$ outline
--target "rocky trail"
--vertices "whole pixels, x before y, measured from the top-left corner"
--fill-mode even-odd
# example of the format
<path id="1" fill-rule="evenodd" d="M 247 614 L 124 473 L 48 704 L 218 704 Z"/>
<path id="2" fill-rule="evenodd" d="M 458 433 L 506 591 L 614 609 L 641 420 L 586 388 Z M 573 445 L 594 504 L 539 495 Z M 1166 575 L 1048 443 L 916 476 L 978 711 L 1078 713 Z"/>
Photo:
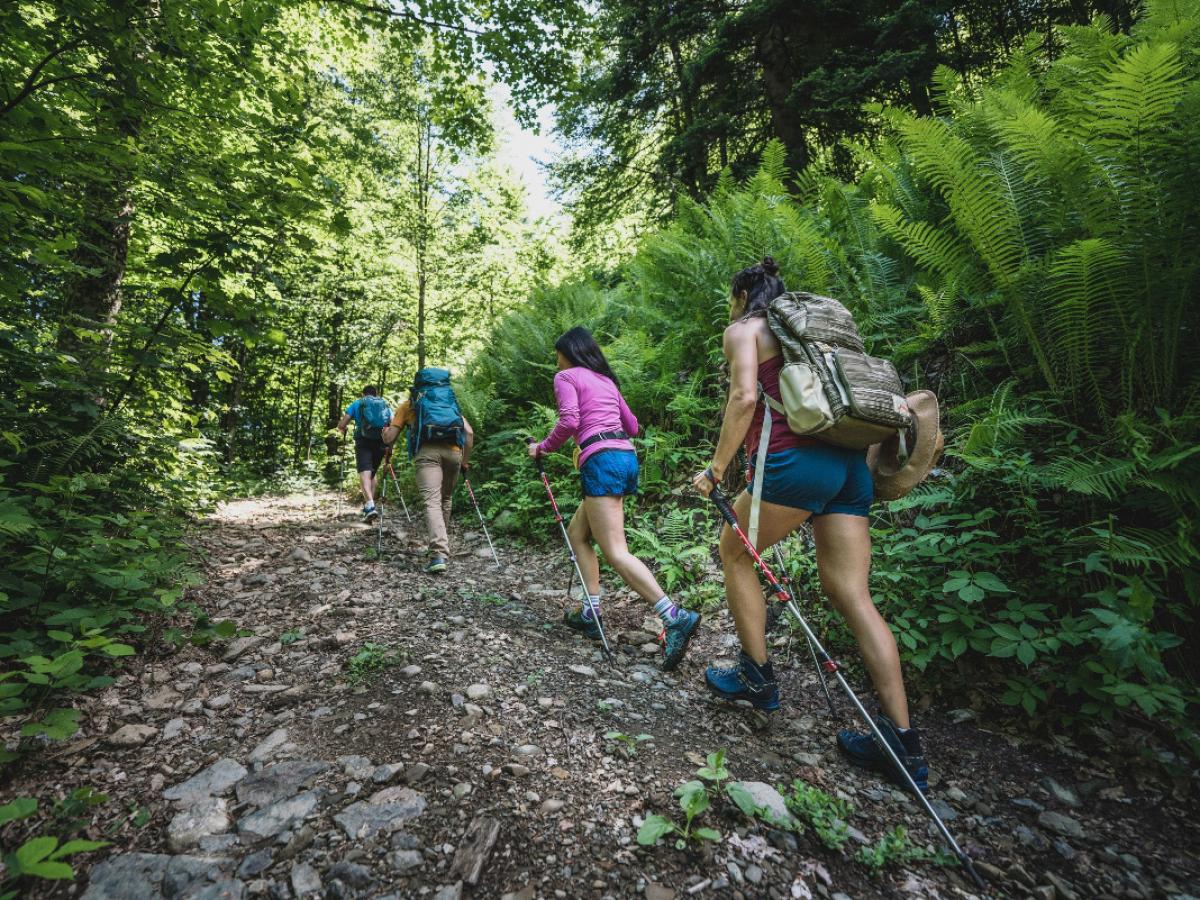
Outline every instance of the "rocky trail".
<path id="1" fill-rule="evenodd" d="M 216 619 L 234 619 L 244 635 L 140 661 L 85 710 L 83 738 L 24 764 L 5 794 L 39 796 L 44 807 L 84 785 L 108 795 L 93 811 L 88 836 L 113 841 L 112 847 L 76 861 L 77 882 L 36 886 L 43 895 L 119 898 L 368 897 L 652 898 L 721 897 L 821 898 L 970 896 L 973 891 L 958 869 L 922 859 L 892 859 L 876 874 L 857 854 L 902 824 L 914 848 L 939 849 L 937 836 L 910 798 L 838 757 L 831 720 L 806 651 L 777 660 L 785 704 L 769 731 L 755 730 L 746 714 L 710 703 L 703 685 L 703 665 L 737 651 L 727 612 L 712 615 L 677 673 L 659 672 L 654 623 L 645 604 L 622 592 L 606 594 L 606 622 L 621 651 L 615 667 L 559 624 L 568 569 L 557 547 L 525 551 L 501 544 L 503 570 L 494 567 L 481 534 L 460 532 L 449 578 L 419 575 L 418 531 L 390 528 L 381 562 L 365 559 L 375 533 L 326 494 L 231 502 L 197 529 L 194 538 L 206 555 L 205 582 L 190 598 Z M 1090 757 L 1066 740 L 1053 747 L 984 727 L 971 711 L 933 708 L 922 715 L 934 799 L 963 846 L 979 860 L 994 895 L 1044 898 L 1185 896 L 1200 893 L 1195 794 L 1143 777 L 1129 756 Z M 789 815 L 775 789 L 799 779 L 847 803 L 845 849 L 828 850 L 810 825 L 790 830 L 747 818 L 722 797 L 696 820 L 722 837 L 676 850 L 672 836 L 649 848 L 636 844 L 637 827 L 653 812 L 684 821 L 673 793 L 716 750 L 725 750 L 732 778 L 748 783 L 759 804 Z"/>

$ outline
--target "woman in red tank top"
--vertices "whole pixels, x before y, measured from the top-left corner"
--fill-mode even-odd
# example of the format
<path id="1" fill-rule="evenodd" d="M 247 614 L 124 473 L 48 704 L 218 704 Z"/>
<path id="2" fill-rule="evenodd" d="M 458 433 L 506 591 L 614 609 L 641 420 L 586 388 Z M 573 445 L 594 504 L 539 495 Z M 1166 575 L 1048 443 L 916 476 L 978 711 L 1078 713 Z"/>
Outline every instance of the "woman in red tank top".
<path id="1" fill-rule="evenodd" d="M 875 721 L 919 788 L 925 791 L 928 773 L 917 730 L 911 727 L 896 641 L 871 599 L 868 582 L 871 546 L 867 515 L 874 494 L 864 451 L 849 450 L 791 432 L 785 416 L 773 415 L 763 466 L 757 550 L 762 553 L 812 519 L 817 563 L 822 589 L 853 631 L 879 696 L 881 711 Z M 779 402 L 779 376 L 784 363 L 780 345 L 767 324 L 769 303 L 785 291 L 774 261 L 768 257 L 760 264 L 738 272 L 731 283 L 731 324 L 724 333 L 724 352 L 730 363 L 731 386 L 720 436 L 709 468 L 695 477 L 693 484 L 706 497 L 723 476 L 744 441 L 750 472 L 756 467 L 765 410 L 760 391 Z M 736 666 L 706 669 L 706 684 L 718 697 L 747 700 L 760 710 L 771 712 L 779 707 L 779 693 L 765 641 L 766 611 L 764 598 L 753 561 L 729 526 L 724 527 L 720 543 L 727 595 L 742 649 Z M 837 736 L 838 745 L 853 763 L 882 771 L 903 786 L 904 782 L 869 733 L 842 731 Z M 740 526 L 747 528 L 753 499 L 749 490 L 738 497 L 734 507 Z"/>

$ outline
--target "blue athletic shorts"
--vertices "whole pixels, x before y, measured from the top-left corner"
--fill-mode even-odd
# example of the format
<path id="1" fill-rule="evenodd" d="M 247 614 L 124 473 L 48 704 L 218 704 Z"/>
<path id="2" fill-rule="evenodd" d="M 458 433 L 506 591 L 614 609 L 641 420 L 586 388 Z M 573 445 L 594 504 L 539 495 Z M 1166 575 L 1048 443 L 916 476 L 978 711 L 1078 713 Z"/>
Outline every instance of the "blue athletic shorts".
<path id="1" fill-rule="evenodd" d="M 630 450 L 601 450 L 585 460 L 581 467 L 580 472 L 583 494 L 591 497 L 636 495 L 638 491 L 639 466 L 635 452 Z"/>
<path id="2" fill-rule="evenodd" d="M 762 489 L 762 501 L 812 512 L 814 516 L 833 513 L 867 516 L 873 499 L 873 481 L 865 460 L 865 451 L 848 449 L 822 443 L 787 449 L 767 454 Z M 747 489 L 753 494 L 754 459 L 752 459 Z"/>

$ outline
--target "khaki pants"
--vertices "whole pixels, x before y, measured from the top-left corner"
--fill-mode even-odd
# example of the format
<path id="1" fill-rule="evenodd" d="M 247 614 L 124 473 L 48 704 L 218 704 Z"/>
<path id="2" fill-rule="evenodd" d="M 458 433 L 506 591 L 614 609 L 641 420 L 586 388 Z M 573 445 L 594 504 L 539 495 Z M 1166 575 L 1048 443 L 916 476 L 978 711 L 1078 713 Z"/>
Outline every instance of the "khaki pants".
<path id="1" fill-rule="evenodd" d="M 462 452 L 456 445 L 443 443 L 423 445 L 414 457 L 415 480 L 424 502 L 427 525 L 430 537 L 430 552 L 434 555 L 449 559 L 449 541 L 447 523 L 451 514 L 452 497 L 461 468 Z"/>

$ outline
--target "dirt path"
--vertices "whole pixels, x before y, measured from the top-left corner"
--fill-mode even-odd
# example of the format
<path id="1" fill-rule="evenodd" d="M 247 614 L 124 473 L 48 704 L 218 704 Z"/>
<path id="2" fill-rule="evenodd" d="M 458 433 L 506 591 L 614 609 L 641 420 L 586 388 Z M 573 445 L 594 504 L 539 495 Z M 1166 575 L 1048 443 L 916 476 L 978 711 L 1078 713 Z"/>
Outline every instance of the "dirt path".
<path id="1" fill-rule="evenodd" d="M 805 655 L 779 668 L 786 705 L 769 732 L 754 731 L 745 715 L 708 702 L 702 666 L 737 646 L 726 613 L 712 617 L 678 673 L 659 673 L 645 606 L 620 593 L 605 598 L 610 631 L 620 633 L 621 662 L 608 668 L 593 647 L 558 625 L 567 570 L 558 554 L 501 548 L 506 568 L 493 567 L 480 534 L 461 534 L 450 578 L 417 575 L 418 558 L 402 530 L 389 534 L 382 563 L 362 559 L 374 536 L 345 506 L 340 521 L 329 497 L 296 497 L 230 503 L 195 535 L 208 554 L 207 581 L 194 598 L 216 618 L 232 618 L 251 635 L 149 661 L 141 672 L 122 678 L 88 711 L 84 740 L 24 768 L 14 792 L 41 795 L 44 806 L 79 785 L 93 785 L 109 797 L 90 833 L 109 831 L 114 847 L 81 866 L 85 898 L 294 896 L 359 897 L 770 897 L 969 896 L 959 871 L 926 861 L 892 862 L 876 875 L 856 855 L 898 825 L 908 827 L 915 847 L 938 848 L 936 836 L 910 799 L 838 758 L 829 715 Z M 1052 898 L 1180 896 L 1200 879 L 1194 802 L 1066 748 L 1055 750 L 985 730 L 963 712 L 934 711 L 923 717 L 937 803 L 962 843 L 980 860 L 998 895 Z M 645 849 L 634 840 L 642 817 L 658 812 L 682 819 L 672 793 L 717 749 L 725 749 L 733 778 L 788 787 L 796 777 L 853 805 L 845 850 L 828 850 L 809 827 L 795 834 L 744 818 L 724 799 L 697 819 L 723 839 L 677 851 L 670 840 Z M 605 734 L 650 735 L 629 754 Z"/>

